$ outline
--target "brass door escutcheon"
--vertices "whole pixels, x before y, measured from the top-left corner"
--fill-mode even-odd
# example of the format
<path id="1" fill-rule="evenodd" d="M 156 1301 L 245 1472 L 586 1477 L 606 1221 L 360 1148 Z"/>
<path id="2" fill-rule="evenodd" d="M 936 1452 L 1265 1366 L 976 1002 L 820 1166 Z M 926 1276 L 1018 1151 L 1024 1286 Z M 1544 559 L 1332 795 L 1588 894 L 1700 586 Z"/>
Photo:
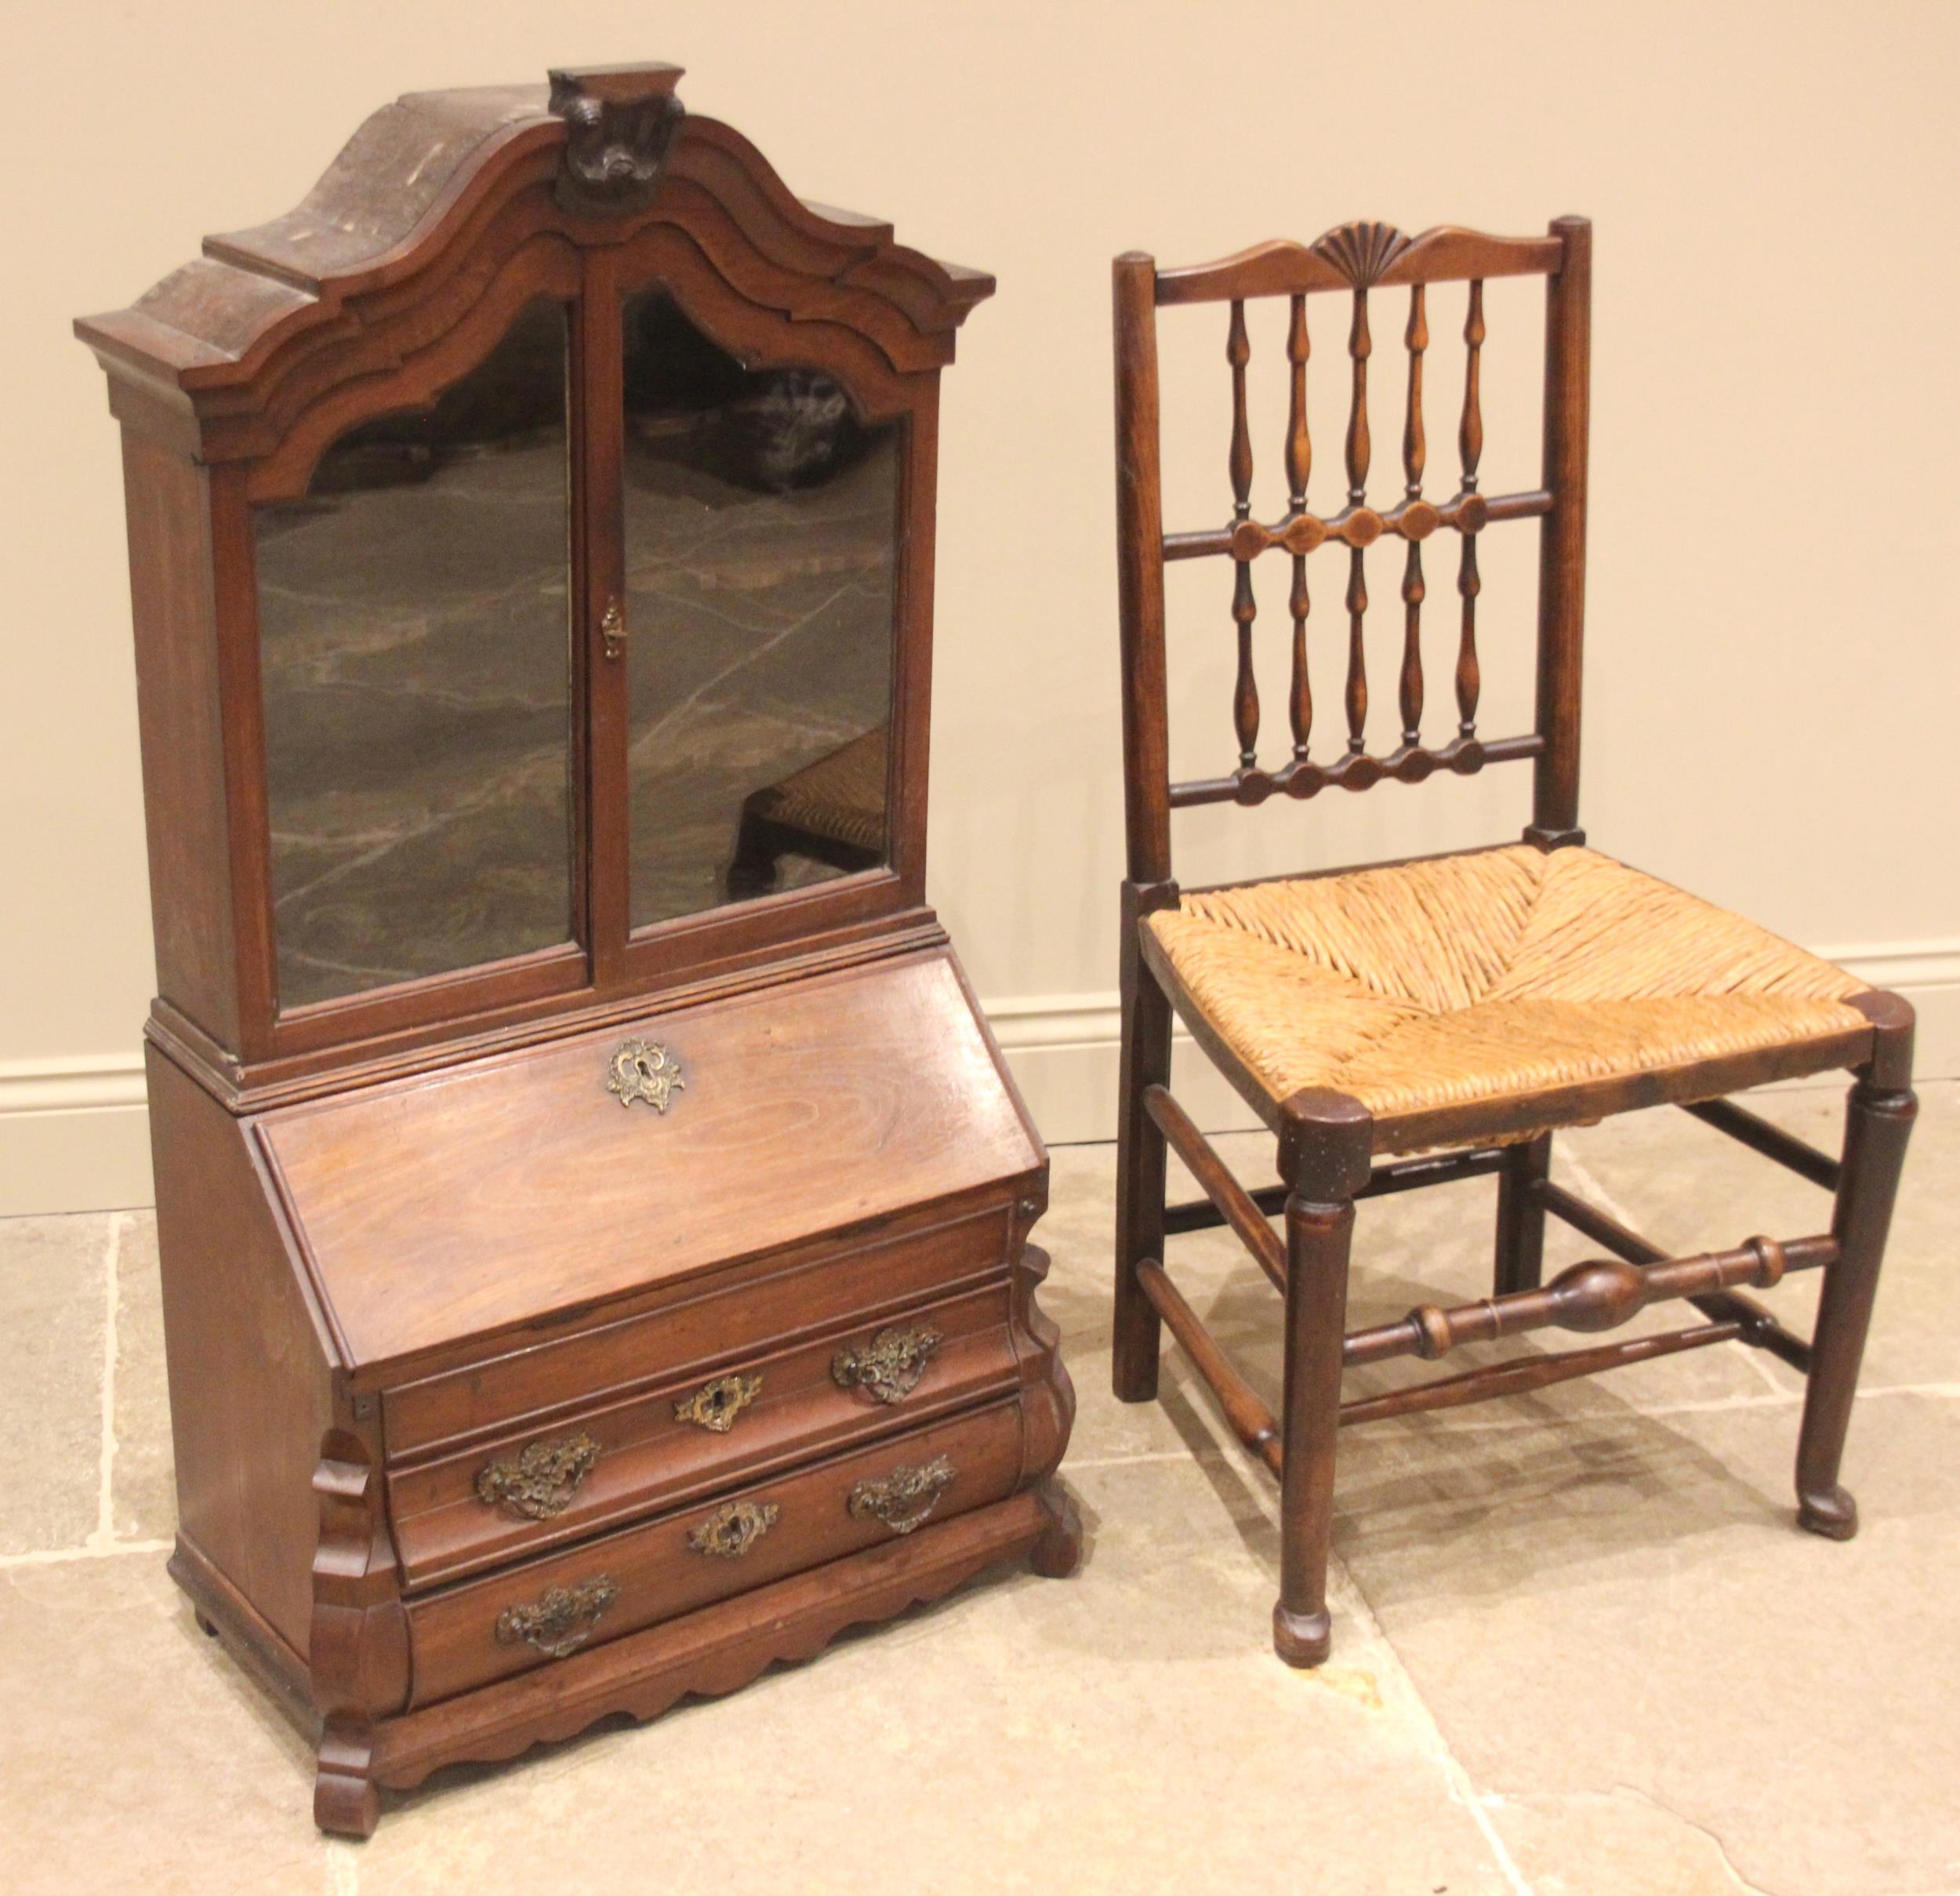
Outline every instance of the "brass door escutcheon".
<path id="1" fill-rule="evenodd" d="M 847 1346 L 837 1353 L 830 1368 L 833 1380 L 840 1388 L 859 1388 L 881 1403 L 895 1404 L 918 1385 L 931 1356 L 942 1339 L 939 1332 L 925 1325 L 885 1328 L 861 1347 Z"/>
<path id="2" fill-rule="evenodd" d="M 487 1506 L 504 1506 L 517 1514 L 534 1520 L 548 1519 L 566 1510 L 601 1454 L 601 1444 L 582 1431 L 568 1437 L 535 1440 L 525 1445 L 515 1457 L 491 1462 L 479 1471 L 474 1484 L 477 1498 Z"/>
<path id="3" fill-rule="evenodd" d="M 619 598 L 615 597 L 608 599 L 600 622 L 604 656 L 608 661 L 616 662 L 623 656 L 626 637 L 622 606 Z"/>
<path id="4" fill-rule="evenodd" d="M 726 1504 L 688 1534 L 689 1544 L 698 1553 L 731 1559 L 741 1557 L 776 1523 L 781 1512 L 778 1504 L 741 1502 Z"/>
<path id="5" fill-rule="evenodd" d="M 619 1589 L 608 1575 L 600 1575 L 574 1587 L 553 1587 L 535 1602 L 506 1608 L 495 1623 L 495 1637 L 500 1644 L 527 1643 L 551 1658 L 564 1658 L 589 1640 L 600 1618 L 618 1600 Z"/>
<path id="6" fill-rule="evenodd" d="M 957 1472 L 949 1457 L 941 1455 L 923 1465 L 897 1467 L 887 1477 L 858 1482 L 851 1490 L 848 1502 L 848 1512 L 855 1517 L 876 1519 L 896 1535 L 909 1535 L 926 1521 Z"/>
<path id="7" fill-rule="evenodd" d="M 622 1041 L 612 1052 L 608 1064 L 606 1088 L 627 1108 L 637 1099 L 652 1105 L 657 1113 L 665 1115 L 673 1092 L 686 1088 L 681 1062 L 665 1046 L 636 1037 Z"/>
<path id="8" fill-rule="evenodd" d="M 693 1423 L 712 1432 L 727 1434 L 743 1409 L 757 1399 L 762 1388 L 762 1377 L 731 1373 L 713 1379 L 692 1394 L 674 1403 L 676 1419 Z"/>

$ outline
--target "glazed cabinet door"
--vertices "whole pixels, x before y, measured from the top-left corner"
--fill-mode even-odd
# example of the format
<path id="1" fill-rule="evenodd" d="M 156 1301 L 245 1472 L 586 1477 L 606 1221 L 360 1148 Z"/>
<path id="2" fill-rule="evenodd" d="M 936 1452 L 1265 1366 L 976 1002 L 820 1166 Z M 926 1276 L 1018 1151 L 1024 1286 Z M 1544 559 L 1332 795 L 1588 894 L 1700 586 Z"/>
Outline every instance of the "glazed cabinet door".
<path id="1" fill-rule="evenodd" d="M 596 791 L 595 944 L 602 966 L 706 959 L 716 935 L 738 945 L 790 932 L 814 911 L 796 895 L 888 866 L 904 423 L 867 420 L 842 382 L 815 365 L 746 362 L 711 337 L 666 281 L 594 256 L 586 336 L 593 506 L 590 515 Z"/>
<path id="2" fill-rule="evenodd" d="M 365 1000 L 408 983 L 453 981 L 472 972 L 489 986 L 576 986 L 586 980 L 581 794 L 584 717 L 572 637 L 576 503 L 572 462 L 575 299 L 547 289 L 520 300 L 466 370 L 438 386 L 401 385 L 401 405 L 358 422 L 330 440 L 290 497 L 263 499 L 250 510 L 256 583 L 276 992 L 281 1019 Z"/>

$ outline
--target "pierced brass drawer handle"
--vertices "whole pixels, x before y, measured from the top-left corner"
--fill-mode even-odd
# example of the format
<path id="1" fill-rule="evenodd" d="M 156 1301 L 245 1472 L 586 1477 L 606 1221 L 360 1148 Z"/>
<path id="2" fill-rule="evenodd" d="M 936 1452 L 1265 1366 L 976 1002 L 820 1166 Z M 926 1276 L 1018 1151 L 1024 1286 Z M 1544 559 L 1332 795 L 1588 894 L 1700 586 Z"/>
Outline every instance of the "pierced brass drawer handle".
<path id="1" fill-rule="evenodd" d="M 673 1410 L 677 1420 L 693 1423 L 713 1433 L 726 1433 L 732 1428 L 741 1411 L 757 1398 L 763 1387 L 761 1376 L 729 1374 L 715 1378 L 688 1397 L 676 1401 Z"/>
<path id="2" fill-rule="evenodd" d="M 601 1575 L 575 1587 L 552 1587 L 535 1602 L 506 1608 L 496 1621 L 495 1637 L 501 1644 L 526 1643 L 551 1658 L 564 1658 L 581 1647 L 591 1636 L 598 1621 L 619 1598 L 619 1588 L 608 1576 Z"/>
<path id="3" fill-rule="evenodd" d="M 858 1482 L 851 1490 L 847 1506 L 853 1517 L 876 1519 L 895 1535 L 907 1535 L 926 1522 L 943 1494 L 955 1478 L 957 1471 L 949 1457 L 941 1455 L 922 1465 L 898 1467 L 887 1477 Z"/>
<path id="4" fill-rule="evenodd" d="M 658 1114 L 665 1115 L 673 1091 L 686 1089 L 681 1062 L 664 1045 L 636 1037 L 621 1042 L 609 1058 L 606 1088 L 626 1108 L 641 1100 L 652 1106 Z"/>
<path id="5" fill-rule="evenodd" d="M 841 1389 L 862 1389 L 882 1404 L 895 1404 L 918 1385 L 931 1357 L 942 1339 L 939 1332 L 925 1325 L 881 1329 L 862 1347 L 846 1346 L 837 1353 L 831 1365 L 832 1378 Z"/>
<path id="6" fill-rule="evenodd" d="M 690 1532 L 688 1541 L 695 1551 L 705 1555 L 728 1559 L 741 1558 L 775 1523 L 781 1514 L 778 1503 L 758 1504 L 745 1501 L 726 1504 Z"/>
<path id="7" fill-rule="evenodd" d="M 601 1455 L 601 1444 L 590 1435 L 582 1432 L 566 1437 L 536 1440 L 525 1445 L 514 1458 L 491 1462 L 478 1472 L 474 1485 L 478 1499 L 487 1506 L 502 1506 L 528 1519 L 550 1519 L 567 1509 Z"/>

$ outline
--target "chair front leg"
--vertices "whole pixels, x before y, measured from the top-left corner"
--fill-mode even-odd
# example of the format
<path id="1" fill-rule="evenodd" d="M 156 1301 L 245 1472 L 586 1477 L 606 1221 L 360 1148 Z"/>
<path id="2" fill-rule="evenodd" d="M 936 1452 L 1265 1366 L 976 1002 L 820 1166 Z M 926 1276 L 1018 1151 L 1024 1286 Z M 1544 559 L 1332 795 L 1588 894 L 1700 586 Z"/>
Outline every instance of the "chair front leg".
<path id="1" fill-rule="evenodd" d="M 1918 1110 L 1909 1083 L 1913 1016 L 1907 1003 L 1896 1001 L 1896 1012 L 1878 1019 L 1878 1052 L 1849 1092 L 1842 1172 L 1832 1225 L 1841 1255 L 1825 1271 L 1815 1328 L 1797 1463 L 1800 1525 L 1833 1539 L 1849 1539 L 1858 1527 L 1855 1501 L 1838 1481 L 1842 1458 L 1904 1158 Z"/>
<path id="2" fill-rule="evenodd" d="M 1279 1163 L 1290 1188 L 1285 1212 L 1288 1262 L 1285 1322 L 1280 1530 L 1282 1583 L 1273 1615 L 1273 1645 L 1280 1658 L 1295 1666 L 1316 1666 L 1328 1657 L 1331 1633 L 1325 1593 L 1330 1540 L 1354 1194 L 1368 1181 L 1373 1124 L 1364 1107 L 1343 1095 L 1317 1090 L 1296 1093 L 1285 1102 Z"/>
<path id="3" fill-rule="evenodd" d="M 1135 1279 L 1136 1266 L 1147 1259 L 1163 1262 L 1167 1157 L 1164 1136 L 1145 1108 L 1145 1093 L 1152 1084 L 1169 1084 L 1172 1015 L 1168 1000 L 1142 958 L 1137 934 L 1140 917 L 1157 903 L 1127 882 L 1123 891 L 1120 980 L 1122 1009 L 1115 1248 L 1112 1384 L 1117 1399 L 1132 1403 L 1152 1400 L 1157 1392 L 1161 1322 Z"/>
<path id="4" fill-rule="evenodd" d="M 1355 1214 L 1352 1200 L 1315 1202 L 1295 1194 L 1289 1197 L 1285 1213 L 1289 1265 L 1286 1313 L 1281 1509 L 1281 1585 L 1273 1616 L 1274 1649 L 1290 1665 L 1308 1668 L 1325 1661 L 1330 1647 L 1330 1622 L 1326 1603 L 1350 1248 Z"/>

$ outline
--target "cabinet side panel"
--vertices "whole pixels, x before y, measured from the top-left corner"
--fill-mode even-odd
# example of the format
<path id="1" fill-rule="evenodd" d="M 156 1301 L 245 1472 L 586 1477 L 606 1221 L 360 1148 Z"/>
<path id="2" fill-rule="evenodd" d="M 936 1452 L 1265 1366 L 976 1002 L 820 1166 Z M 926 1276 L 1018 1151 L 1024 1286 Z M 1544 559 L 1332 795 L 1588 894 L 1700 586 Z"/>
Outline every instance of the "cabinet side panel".
<path id="1" fill-rule="evenodd" d="M 153 924 L 160 994 L 225 1046 L 238 1045 L 235 950 L 216 634 L 209 477 L 203 469 L 128 428 L 124 432 L 124 470 Z"/>
<path id="2" fill-rule="evenodd" d="M 311 1480 L 332 1418 L 330 1372 L 307 1301 L 258 1169 L 247 1128 L 152 1047 L 147 1064 L 173 1445 L 181 1531 L 299 1652 L 307 1651 L 311 1609 L 310 1570 L 319 1525 Z"/>

